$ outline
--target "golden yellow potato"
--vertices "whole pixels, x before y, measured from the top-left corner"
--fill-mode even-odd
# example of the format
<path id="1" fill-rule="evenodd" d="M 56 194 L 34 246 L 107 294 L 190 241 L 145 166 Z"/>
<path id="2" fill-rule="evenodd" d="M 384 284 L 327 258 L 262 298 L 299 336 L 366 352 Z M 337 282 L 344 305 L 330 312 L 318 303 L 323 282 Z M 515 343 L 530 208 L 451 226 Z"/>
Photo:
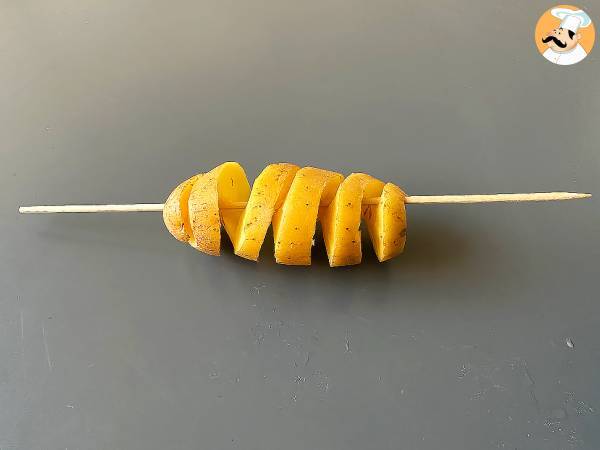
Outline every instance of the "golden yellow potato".
<path id="1" fill-rule="evenodd" d="M 232 203 L 248 201 L 250 189 L 244 170 L 237 162 L 226 162 L 207 173 L 197 179 L 192 188 L 188 201 L 189 214 L 193 238 L 190 242 L 191 245 L 204 252 L 211 255 L 220 255 L 221 221 L 229 234 L 233 233 L 243 211 L 239 209 L 227 209 Z M 224 208 L 221 212 L 220 208 Z"/>
<path id="2" fill-rule="evenodd" d="M 310 265 L 312 244 L 315 231 L 319 207 L 321 203 L 327 204 L 331 202 L 339 185 L 344 178 L 341 174 L 317 168 L 305 167 L 298 171 L 292 183 L 282 206 L 275 214 L 273 218 L 273 230 L 275 245 L 275 258 L 277 263 L 289 265 Z"/>
<path id="3" fill-rule="evenodd" d="M 176 187 L 166 200 L 163 209 L 163 220 L 169 232 L 179 241 L 188 242 L 192 236 L 192 231 L 189 219 L 188 199 L 193 185 L 200 175 L 196 175 L 186 180 Z"/>
<path id="4" fill-rule="evenodd" d="M 356 173 L 348 176 L 340 185 L 334 199 L 328 207 L 323 210 L 320 215 L 324 239 L 329 261 L 330 267 L 359 264 L 362 258 L 361 243 L 361 233 L 360 228 L 362 212 L 362 198 L 380 197 L 384 186 L 384 183 L 366 174 Z"/>
<path id="5" fill-rule="evenodd" d="M 300 168 L 294 164 L 282 163 L 268 165 L 257 178 L 251 190 L 243 168 L 236 162 L 226 162 L 207 173 L 194 176 L 177 186 L 165 202 L 163 216 L 166 227 L 173 236 L 208 254 L 216 255 L 220 254 L 221 230 L 222 224 L 233 245 L 235 254 L 251 260 L 257 260 L 269 226 L 273 224 L 274 250 L 276 262 L 288 265 L 310 265 L 317 219 L 321 221 L 324 241 L 331 267 L 358 264 L 362 260 L 361 238 L 361 218 L 366 223 L 378 260 L 384 261 L 402 253 L 406 238 L 405 193 L 392 183 L 386 184 L 366 174 L 356 173 L 345 178 L 339 173 L 311 167 Z M 376 204 L 363 204 L 366 199 Z"/>
<path id="6" fill-rule="evenodd" d="M 280 208 L 288 192 L 299 167 L 295 165 L 286 163 L 268 165 L 256 179 L 253 185 L 247 205 L 233 235 L 229 234 L 234 246 L 234 251 L 236 255 L 252 260 L 257 260 L 266 234 L 271 223 L 275 210 Z"/>
<path id="7" fill-rule="evenodd" d="M 406 240 L 407 225 L 404 198 L 405 194 L 399 187 L 391 183 L 387 183 L 384 187 L 378 205 L 367 205 L 363 207 L 363 216 L 367 225 L 376 255 L 381 263 L 403 252 Z"/>

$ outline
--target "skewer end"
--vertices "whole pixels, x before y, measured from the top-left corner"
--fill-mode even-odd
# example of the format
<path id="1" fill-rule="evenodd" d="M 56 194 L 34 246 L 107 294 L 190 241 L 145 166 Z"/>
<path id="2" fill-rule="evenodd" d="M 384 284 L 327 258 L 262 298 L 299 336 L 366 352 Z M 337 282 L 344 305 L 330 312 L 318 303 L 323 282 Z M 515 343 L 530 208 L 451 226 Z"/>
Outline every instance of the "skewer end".
<path id="1" fill-rule="evenodd" d="M 582 199 L 589 198 L 593 197 L 591 193 L 577 193 L 567 192 L 563 194 L 565 199 Z"/>

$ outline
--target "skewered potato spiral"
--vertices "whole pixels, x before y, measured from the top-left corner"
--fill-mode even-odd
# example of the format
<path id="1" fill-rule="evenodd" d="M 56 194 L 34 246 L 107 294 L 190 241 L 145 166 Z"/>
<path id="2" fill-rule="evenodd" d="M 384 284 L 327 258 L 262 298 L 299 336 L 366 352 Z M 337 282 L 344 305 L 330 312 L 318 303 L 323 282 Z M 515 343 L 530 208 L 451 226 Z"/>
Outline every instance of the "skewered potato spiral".
<path id="1" fill-rule="evenodd" d="M 230 238 L 236 255 L 252 260 L 257 260 L 269 226 L 273 226 L 275 262 L 290 265 L 310 265 L 312 244 L 317 220 L 321 222 L 323 236 L 330 266 L 341 266 L 359 264 L 362 258 L 360 225 L 362 218 L 367 226 L 376 255 L 381 262 L 402 253 L 406 238 L 406 217 L 403 190 L 391 183 L 386 184 L 366 174 L 354 173 L 345 178 L 339 173 L 311 167 L 300 168 L 294 164 L 282 163 L 268 165 L 256 179 L 251 189 L 243 168 L 236 162 L 227 162 L 206 173 L 193 176 L 176 187 L 165 202 L 163 216 L 166 227 L 175 238 L 211 255 L 220 255 L 221 224 Z M 378 203 L 363 205 L 363 198 L 379 198 Z"/>

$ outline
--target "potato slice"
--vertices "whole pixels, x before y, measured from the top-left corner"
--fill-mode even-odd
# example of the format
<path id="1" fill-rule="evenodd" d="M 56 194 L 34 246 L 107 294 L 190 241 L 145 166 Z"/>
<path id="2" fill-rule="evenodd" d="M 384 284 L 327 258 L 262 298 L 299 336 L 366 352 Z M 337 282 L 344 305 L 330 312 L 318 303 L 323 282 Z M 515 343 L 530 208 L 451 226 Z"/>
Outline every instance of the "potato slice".
<path id="1" fill-rule="evenodd" d="M 188 201 L 192 187 L 200 175 L 196 175 L 179 184 L 169 196 L 166 201 L 163 208 L 163 219 L 167 229 L 177 240 L 188 243 L 192 236 L 192 231 L 189 219 Z"/>
<path id="2" fill-rule="evenodd" d="M 334 199 L 328 207 L 322 210 L 320 216 L 325 244 L 329 261 L 331 267 L 359 264 L 362 258 L 361 243 L 361 233 L 360 229 L 363 198 L 379 197 L 383 191 L 384 183 L 368 175 L 360 173 L 353 173 L 344 180 L 339 187 Z"/>
<path id="3" fill-rule="evenodd" d="M 255 180 L 250 195 L 247 205 L 234 234 L 230 236 L 234 246 L 234 250 L 236 255 L 252 260 L 257 260 L 266 234 L 276 209 L 280 208 L 299 168 L 295 165 L 286 163 L 268 165 Z"/>
<path id="4" fill-rule="evenodd" d="M 315 232 L 317 218 L 320 204 L 327 204 L 331 202 L 343 178 L 341 174 L 325 170 L 309 167 L 304 167 L 297 172 L 282 206 L 273 216 L 273 229 L 275 245 L 275 258 L 277 263 L 289 265 L 310 265 L 312 243 Z"/>
<path id="5" fill-rule="evenodd" d="M 189 241 L 191 245 L 208 254 L 215 255 L 220 255 L 221 227 L 221 218 L 228 233 L 233 234 L 243 212 L 241 209 L 224 209 L 220 214 L 220 208 L 226 207 L 233 203 L 247 201 L 250 193 L 250 187 L 243 169 L 237 162 L 226 162 L 198 178 L 192 187 L 188 202 L 189 214 L 193 238 Z"/>
<path id="6" fill-rule="evenodd" d="M 406 240 L 407 225 L 405 207 L 405 193 L 397 186 L 391 183 L 387 183 L 384 187 L 378 205 L 365 205 L 363 208 L 363 215 L 368 228 L 375 252 L 380 262 L 387 260 L 403 252 Z"/>

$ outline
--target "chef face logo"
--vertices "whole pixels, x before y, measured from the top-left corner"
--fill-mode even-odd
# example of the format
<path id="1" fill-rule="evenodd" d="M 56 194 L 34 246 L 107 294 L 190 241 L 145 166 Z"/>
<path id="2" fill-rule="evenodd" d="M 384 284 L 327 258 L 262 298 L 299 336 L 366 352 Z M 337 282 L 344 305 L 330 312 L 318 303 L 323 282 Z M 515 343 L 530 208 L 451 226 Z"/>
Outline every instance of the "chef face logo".
<path id="1" fill-rule="evenodd" d="M 542 38 L 542 42 L 555 52 L 563 53 L 568 52 L 574 48 L 575 48 L 578 42 L 581 38 L 581 34 L 576 34 L 571 30 L 566 30 L 563 28 L 555 28 L 548 33 L 546 37 Z"/>
<path id="2" fill-rule="evenodd" d="M 575 6 L 567 5 L 560 5 L 546 11 L 538 21 L 535 32 L 535 41 L 538 49 L 544 58 L 557 65 L 571 65 L 582 61 L 591 52 L 595 38 L 595 30 L 591 19 L 586 12 Z"/>

